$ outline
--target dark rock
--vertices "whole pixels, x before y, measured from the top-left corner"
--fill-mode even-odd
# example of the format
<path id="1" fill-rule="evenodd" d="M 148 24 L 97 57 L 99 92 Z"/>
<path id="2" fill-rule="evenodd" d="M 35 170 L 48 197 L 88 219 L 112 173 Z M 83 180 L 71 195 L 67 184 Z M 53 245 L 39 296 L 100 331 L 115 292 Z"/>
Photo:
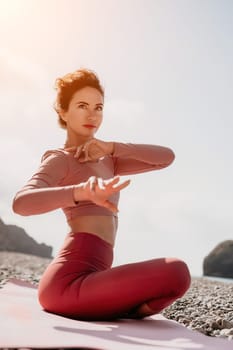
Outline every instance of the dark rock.
<path id="1" fill-rule="evenodd" d="M 15 225 L 6 225 L 0 218 L 0 251 L 5 251 L 16 252 L 34 255 L 47 258 L 52 258 L 52 247 L 47 245 L 43 243 L 39 244 L 31 237 L 25 232 L 25 230 Z"/>
<path id="2" fill-rule="evenodd" d="M 226 240 L 217 245 L 204 259 L 203 266 L 203 275 L 208 276 L 212 276 L 226 278 L 233 278 L 233 240 Z"/>

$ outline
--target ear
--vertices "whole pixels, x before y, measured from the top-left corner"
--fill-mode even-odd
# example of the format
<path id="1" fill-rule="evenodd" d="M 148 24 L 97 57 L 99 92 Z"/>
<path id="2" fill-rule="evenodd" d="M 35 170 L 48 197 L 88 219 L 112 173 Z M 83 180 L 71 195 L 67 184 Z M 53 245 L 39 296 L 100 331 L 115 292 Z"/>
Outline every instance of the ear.
<path id="1" fill-rule="evenodd" d="M 59 115 L 63 121 L 67 122 L 67 116 L 64 110 L 60 110 L 59 113 Z"/>

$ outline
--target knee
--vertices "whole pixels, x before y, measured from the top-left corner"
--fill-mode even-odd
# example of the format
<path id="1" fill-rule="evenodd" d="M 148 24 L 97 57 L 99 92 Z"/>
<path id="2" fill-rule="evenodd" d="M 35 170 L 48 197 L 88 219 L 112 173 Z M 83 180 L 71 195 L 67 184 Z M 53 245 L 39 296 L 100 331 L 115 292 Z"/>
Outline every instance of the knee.
<path id="1" fill-rule="evenodd" d="M 45 310 L 49 311 L 50 307 L 49 308 L 50 304 L 50 299 L 48 293 L 44 292 L 40 286 L 39 286 L 37 295 L 37 299 L 39 303 L 42 307 Z"/>
<path id="2" fill-rule="evenodd" d="M 40 282 L 38 288 L 37 295 L 37 299 L 42 308 L 47 311 L 52 312 L 54 311 L 54 307 L 56 304 L 60 305 L 60 303 L 56 303 L 57 298 L 57 294 L 56 291 L 51 288 L 51 286 L 47 286 Z"/>
<path id="3" fill-rule="evenodd" d="M 166 260 L 169 265 L 170 275 L 173 282 L 173 285 L 176 291 L 177 296 L 180 297 L 189 289 L 191 282 L 191 276 L 187 264 L 183 261 L 179 259 L 173 258 L 169 258 L 171 259 L 166 259 Z"/>
<path id="4" fill-rule="evenodd" d="M 37 297 L 38 302 L 45 311 L 57 314 L 59 314 L 60 311 L 62 307 L 62 303 L 61 300 L 58 299 L 55 293 L 44 293 L 38 292 Z"/>

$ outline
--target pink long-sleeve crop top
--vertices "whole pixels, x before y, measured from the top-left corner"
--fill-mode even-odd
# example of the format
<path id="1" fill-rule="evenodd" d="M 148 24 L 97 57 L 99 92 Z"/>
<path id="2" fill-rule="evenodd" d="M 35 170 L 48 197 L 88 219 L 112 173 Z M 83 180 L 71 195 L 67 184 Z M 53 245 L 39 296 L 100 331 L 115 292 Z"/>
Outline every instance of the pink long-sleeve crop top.
<path id="1" fill-rule="evenodd" d="M 93 202 L 89 201 L 82 201 L 75 203 L 73 196 L 73 191 L 74 185 L 87 181 L 92 176 L 100 177 L 103 179 L 108 179 L 118 175 L 125 175 L 136 174 L 159 169 L 166 167 L 172 163 L 175 157 L 172 150 L 165 147 L 154 145 L 124 143 L 114 142 L 114 154 L 106 156 L 95 162 L 80 163 L 73 153 L 69 153 L 63 149 L 49 150 L 43 155 L 39 169 L 34 174 L 24 187 L 16 193 L 13 203 L 13 211 L 21 215 L 31 215 L 40 214 L 60 208 L 64 211 L 68 222 L 74 218 L 81 215 L 116 215 L 106 208 L 97 205 Z M 119 192 L 108 199 L 117 205 L 119 198 Z"/>

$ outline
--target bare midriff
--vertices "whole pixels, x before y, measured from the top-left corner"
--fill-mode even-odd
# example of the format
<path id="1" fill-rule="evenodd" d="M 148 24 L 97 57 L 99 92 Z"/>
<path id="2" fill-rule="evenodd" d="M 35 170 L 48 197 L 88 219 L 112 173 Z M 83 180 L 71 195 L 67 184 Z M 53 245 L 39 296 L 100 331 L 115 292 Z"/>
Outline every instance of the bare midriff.
<path id="1" fill-rule="evenodd" d="M 113 216 L 78 216 L 68 222 L 72 232 L 76 232 L 78 235 L 78 232 L 83 232 L 92 233 L 111 244 L 113 246 L 114 246 L 117 229 L 118 221 L 117 222 L 117 217 Z"/>

